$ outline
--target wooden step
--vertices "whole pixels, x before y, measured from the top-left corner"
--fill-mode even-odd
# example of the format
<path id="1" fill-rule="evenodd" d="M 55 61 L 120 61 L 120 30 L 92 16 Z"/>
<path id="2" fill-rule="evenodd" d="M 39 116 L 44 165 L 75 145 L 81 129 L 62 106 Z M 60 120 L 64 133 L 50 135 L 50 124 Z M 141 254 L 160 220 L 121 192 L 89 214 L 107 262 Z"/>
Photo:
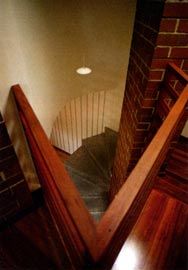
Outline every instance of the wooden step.
<path id="1" fill-rule="evenodd" d="M 74 183 L 79 191 L 81 195 L 82 196 L 87 195 L 91 196 L 92 195 L 97 196 L 95 195 L 99 195 L 101 196 L 107 192 L 108 190 L 106 186 L 104 187 L 100 185 L 97 185 L 97 179 L 95 183 L 91 182 L 87 179 L 86 179 L 81 176 L 77 174 L 75 174 L 71 169 L 71 173 L 70 171 L 69 174 L 71 177 Z M 100 183 L 100 178 L 99 181 Z"/>
<path id="2" fill-rule="evenodd" d="M 166 175 L 173 178 L 183 182 L 188 182 L 188 154 L 187 139 L 185 138 L 181 138 L 179 142 L 176 145 L 174 149 L 173 149 L 169 159 L 168 162 L 166 169 Z"/>
<path id="3" fill-rule="evenodd" d="M 107 148 L 105 142 L 105 135 L 103 132 L 102 134 L 94 136 L 91 137 L 83 140 L 82 143 L 83 147 L 88 151 L 88 153 L 96 165 L 103 175 L 107 183 L 109 183 L 110 172 L 109 169 L 109 157 Z"/>
<path id="4" fill-rule="evenodd" d="M 166 169 L 166 175 L 172 177 L 176 179 L 178 179 L 183 182 L 188 182 L 187 171 L 186 169 L 186 171 L 181 169 L 182 168 L 178 168 L 174 166 L 174 168 Z"/>
<path id="5" fill-rule="evenodd" d="M 183 183 L 177 179 L 172 178 L 168 177 L 162 177 L 164 178 L 158 177 L 155 186 L 155 188 L 160 190 L 166 193 L 183 202 L 187 204 L 188 204 L 188 181 L 187 183 Z"/>
<path id="6" fill-rule="evenodd" d="M 67 170 L 73 179 L 76 178 L 77 175 L 82 178 L 87 180 L 94 184 L 98 185 L 105 188 L 107 186 L 104 180 L 104 178 L 101 172 L 97 167 L 90 156 L 85 148 L 81 147 L 73 153 L 68 160 L 65 161 L 65 166 Z"/>

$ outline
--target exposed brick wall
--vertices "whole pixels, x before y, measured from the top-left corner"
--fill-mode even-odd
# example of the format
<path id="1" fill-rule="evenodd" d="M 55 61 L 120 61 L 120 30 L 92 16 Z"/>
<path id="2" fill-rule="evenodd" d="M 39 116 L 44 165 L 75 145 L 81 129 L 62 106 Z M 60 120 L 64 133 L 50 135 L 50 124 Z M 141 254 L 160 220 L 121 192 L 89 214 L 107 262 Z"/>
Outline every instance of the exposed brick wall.
<path id="1" fill-rule="evenodd" d="M 186 72 L 188 71 L 188 1 L 166 1 L 163 12 L 163 16 L 161 20 L 159 32 L 156 44 L 155 53 L 152 61 L 151 68 L 160 71 L 164 71 L 168 62 L 172 61 L 180 67 Z M 163 53 L 160 53 L 159 50 L 163 50 Z"/>
<path id="2" fill-rule="evenodd" d="M 22 172 L 19 165 L 17 158 L 6 129 L 5 123 L 2 118 L 0 113 L 0 225 L 6 220 L 12 217 L 19 212 L 27 207 L 31 205 L 31 196 L 27 185 Z"/>
<path id="3" fill-rule="evenodd" d="M 121 118 L 117 149 L 111 185 L 112 186 L 111 199 L 124 182 L 128 174 L 134 167 L 142 153 L 147 139 L 148 132 L 150 128 L 158 94 L 160 84 L 163 79 L 167 63 L 171 60 L 186 71 L 188 68 L 188 33 L 187 23 L 188 13 L 188 2 L 180 1 L 152 1 L 138 1 L 131 48 L 125 93 Z"/>

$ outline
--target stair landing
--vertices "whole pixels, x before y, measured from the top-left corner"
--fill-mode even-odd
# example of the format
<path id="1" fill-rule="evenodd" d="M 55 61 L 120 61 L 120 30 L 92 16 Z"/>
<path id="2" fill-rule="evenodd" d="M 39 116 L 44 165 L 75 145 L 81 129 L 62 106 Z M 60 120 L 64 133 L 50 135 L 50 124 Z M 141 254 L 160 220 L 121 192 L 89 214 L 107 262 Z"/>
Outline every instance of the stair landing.
<path id="1" fill-rule="evenodd" d="M 136 270 L 140 269 L 145 270 L 188 270 L 188 204 L 188 153 L 188 139 L 182 139 L 181 137 L 179 142 L 173 150 L 170 155 L 164 176 L 156 178 L 156 183 L 133 229 L 120 252 L 112 269 L 113 270 L 119 270 L 123 269 L 123 261 L 126 266 L 125 270 Z"/>
<path id="2" fill-rule="evenodd" d="M 121 269 L 131 270 L 187 270 L 188 262 L 187 263 L 188 240 L 188 205 L 172 196 L 170 196 L 162 190 L 153 189 L 140 215 L 138 220 L 120 252 L 112 269 L 113 270 L 123 270 Z"/>

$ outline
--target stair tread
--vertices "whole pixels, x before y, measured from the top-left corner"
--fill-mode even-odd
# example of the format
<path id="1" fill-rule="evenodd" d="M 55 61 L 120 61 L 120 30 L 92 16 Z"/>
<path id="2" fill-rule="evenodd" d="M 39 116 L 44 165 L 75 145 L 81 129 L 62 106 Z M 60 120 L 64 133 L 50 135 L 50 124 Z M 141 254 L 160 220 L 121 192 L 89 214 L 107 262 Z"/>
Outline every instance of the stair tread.
<path id="1" fill-rule="evenodd" d="M 97 185 L 93 183 L 88 181 L 81 176 L 78 175 L 71 172 L 69 172 L 69 176 L 70 175 L 72 179 L 79 191 L 81 195 L 85 195 L 87 194 L 88 196 L 93 195 L 102 195 L 107 192 L 107 187 L 102 187 L 101 185 Z"/>
<path id="2" fill-rule="evenodd" d="M 86 149 L 87 150 L 91 157 L 99 168 L 102 174 L 108 179 L 109 179 L 110 172 L 109 171 L 109 158 L 106 145 L 105 146 L 106 140 L 105 142 L 105 137 L 104 133 L 97 135 L 83 140 L 83 145 Z"/>
<path id="3" fill-rule="evenodd" d="M 87 174 L 85 174 L 79 170 L 76 169 L 68 166 L 66 166 L 68 173 L 71 177 L 75 183 L 76 184 L 80 182 L 81 181 L 85 184 L 83 185 L 87 184 L 87 185 L 90 189 L 94 189 L 96 187 L 100 188 L 102 190 L 107 191 L 109 186 L 109 185 L 106 184 L 104 179 L 103 178 L 99 176 L 95 176 Z"/>
<path id="4" fill-rule="evenodd" d="M 188 162 L 187 162 L 184 160 L 182 161 L 178 159 L 170 159 L 168 163 L 168 164 L 167 168 L 170 169 L 168 168 L 172 169 L 176 169 L 177 167 L 177 169 L 181 168 L 181 170 L 186 171 L 188 172 Z"/>
<path id="5" fill-rule="evenodd" d="M 188 180 L 188 152 L 187 143 L 184 143 L 188 140 L 183 139 L 181 142 L 181 140 L 176 144 L 174 149 L 173 150 L 168 161 L 168 163 L 166 169 L 166 175 L 172 178 L 177 179 L 180 181 L 185 182 L 187 182 Z"/>
<path id="6" fill-rule="evenodd" d="M 88 154 L 88 152 L 82 147 L 81 147 L 72 154 L 69 159 L 65 161 L 65 166 L 69 173 L 73 178 L 77 176 L 75 175 L 78 175 L 84 179 L 88 179 L 91 182 L 95 184 L 98 184 L 104 187 L 104 188 L 107 187 L 107 186 L 104 180 L 104 177 L 99 170 L 96 165 Z"/>
<path id="7" fill-rule="evenodd" d="M 182 171 L 178 171 L 174 169 L 175 170 L 172 170 L 166 169 L 166 173 L 168 177 L 168 175 L 174 178 L 178 178 L 180 180 L 184 182 L 184 181 L 188 182 L 188 177 L 186 173 L 185 175 Z"/>
<path id="8" fill-rule="evenodd" d="M 187 153 L 184 151 L 178 149 L 174 149 L 174 150 L 171 155 L 172 158 L 177 159 L 184 160 L 182 159 L 187 160 L 188 158 L 188 153 Z"/>
<path id="9" fill-rule="evenodd" d="M 188 203 L 188 185 L 187 183 L 183 183 L 177 179 L 167 176 L 165 177 L 158 177 L 158 180 L 155 185 L 155 188 L 162 190 L 174 197 L 175 197 L 180 200 L 186 203 Z"/>
<path id="10" fill-rule="evenodd" d="M 105 212 L 90 211 L 92 212 L 90 212 L 93 217 L 95 220 L 96 221 L 98 222 L 101 218 L 104 213 Z"/>
<path id="11" fill-rule="evenodd" d="M 107 193 L 106 196 L 100 196 L 102 197 L 96 196 L 97 197 L 93 196 L 89 197 L 84 196 L 82 197 L 85 202 L 86 205 L 89 211 L 91 211 L 104 212 L 106 209 L 108 204 Z"/>

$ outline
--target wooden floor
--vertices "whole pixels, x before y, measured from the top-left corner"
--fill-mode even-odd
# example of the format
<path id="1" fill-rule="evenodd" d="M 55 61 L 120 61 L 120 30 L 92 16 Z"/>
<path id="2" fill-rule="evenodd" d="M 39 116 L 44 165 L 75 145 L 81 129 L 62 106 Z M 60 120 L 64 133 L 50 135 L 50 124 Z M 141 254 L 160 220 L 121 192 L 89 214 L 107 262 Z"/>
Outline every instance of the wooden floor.
<path id="1" fill-rule="evenodd" d="M 159 189 L 153 189 L 141 214 L 138 221 L 128 239 L 125 243 L 112 269 L 117 270 L 187 270 L 188 234 L 188 206 L 183 202 Z M 64 250 L 60 243 L 57 233 L 53 226 L 47 209 L 43 206 L 26 216 L 21 220 L 10 226 L 0 233 L 0 269 L 39 270 L 71 269 L 68 260 L 63 256 Z"/>
<path id="2" fill-rule="evenodd" d="M 147 270 L 187 270 L 188 240 L 188 206 L 179 200 L 170 196 L 162 191 L 154 189 L 150 195 L 138 221 L 124 245 L 112 269 L 115 270 L 136 270 L 140 269 Z"/>
<path id="3" fill-rule="evenodd" d="M 113 270 L 188 270 L 188 204 L 186 203 L 188 198 L 188 185 L 177 181 L 172 181 L 172 179 L 162 179 L 158 178 L 155 187 L 152 191 L 139 218 L 130 235 L 124 245 L 112 269 Z"/>
<path id="4" fill-rule="evenodd" d="M 15 223 L 11 225 L 7 228 L 0 232 L 0 270 L 5 270 L 3 269 L 10 270 L 14 269 L 23 270 L 54 270 L 56 269 L 67 270 L 71 269 L 68 261 L 64 254 L 65 254 L 64 249 L 61 244 L 56 230 L 53 225 L 48 211 L 44 205 Z"/>
<path id="5" fill-rule="evenodd" d="M 113 270 L 188 270 L 188 206 L 187 202 L 188 196 L 188 181 L 183 181 L 179 178 L 174 180 L 171 176 L 164 179 L 158 178 L 155 187 L 152 191 L 139 218 L 130 235 L 124 245 L 112 269 Z M 47 209 L 43 205 L 37 209 L 12 225 L 0 232 L 0 270 L 13 270 L 53 270 L 57 269 L 66 270 L 71 270 L 68 259 L 64 255 L 64 249 L 60 242 L 57 232 L 53 224 Z"/>
<path id="6" fill-rule="evenodd" d="M 176 148 L 168 164 L 166 174 L 164 178 L 157 178 L 156 184 L 147 201 L 136 224 L 124 245 L 112 269 L 113 270 L 188 270 L 188 169 L 188 158 L 181 159 L 187 155 L 187 144 L 182 148 L 184 152 L 179 153 Z"/>

